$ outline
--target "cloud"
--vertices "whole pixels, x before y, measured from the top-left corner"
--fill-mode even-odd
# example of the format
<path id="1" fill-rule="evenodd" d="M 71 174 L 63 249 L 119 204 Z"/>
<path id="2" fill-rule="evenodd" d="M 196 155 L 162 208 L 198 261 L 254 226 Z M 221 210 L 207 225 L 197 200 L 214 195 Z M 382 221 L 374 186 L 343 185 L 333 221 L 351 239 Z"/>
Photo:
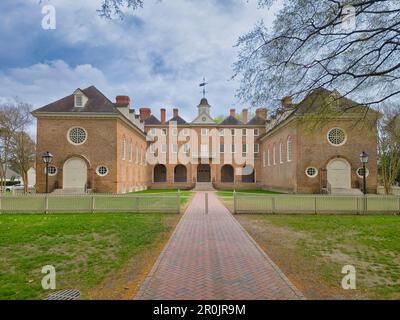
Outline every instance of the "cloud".
<path id="1" fill-rule="evenodd" d="M 237 50 L 233 47 L 238 37 L 251 29 L 257 20 L 264 18 L 271 24 L 276 7 L 271 11 L 257 10 L 257 0 L 248 2 L 239 0 L 225 1 L 209 0 L 205 1 L 179 0 L 147 1 L 144 8 L 134 13 L 128 12 L 124 20 L 103 20 L 95 14 L 102 1 L 96 0 L 76 2 L 72 6 L 70 0 L 50 0 L 46 2 L 55 6 L 57 14 L 57 29 L 52 31 L 42 31 L 40 7 L 36 0 L 1 1 L 10 18 L 0 22 L 0 30 L 7 30 L 6 36 L 0 32 L 0 41 L 8 39 L 10 47 L 0 49 L 0 59 L 6 63 L 0 66 L 0 96 L 4 99 L 17 96 L 38 106 L 69 94 L 76 88 L 94 84 L 111 99 L 120 94 L 130 95 L 135 107 L 148 106 L 156 110 L 162 107 L 181 107 L 181 112 L 188 120 L 193 119 L 197 111 L 196 107 L 201 97 L 199 83 L 205 75 L 209 82 L 207 97 L 212 105 L 214 115 L 226 114 L 231 106 L 242 107 L 234 95 L 239 83 L 230 80 L 232 73 L 232 65 L 236 58 Z M 13 18 L 24 16 L 23 22 Z"/>

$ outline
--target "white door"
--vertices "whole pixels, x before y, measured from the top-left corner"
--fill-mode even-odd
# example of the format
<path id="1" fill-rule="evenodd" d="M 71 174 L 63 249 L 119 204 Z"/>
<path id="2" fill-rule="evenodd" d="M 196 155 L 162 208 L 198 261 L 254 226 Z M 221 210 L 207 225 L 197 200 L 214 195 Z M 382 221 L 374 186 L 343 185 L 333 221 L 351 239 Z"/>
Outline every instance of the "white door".
<path id="1" fill-rule="evenodd" d="M 86 162 L 79 158 L 72 158 L 67 161 L 64 165 L 63 172 L 63 188 L 66 189 L 73 188 L 78 189 L 84 189 L 87 182 L 87 167 Z"/>
<path id="2" fill-rule="evenodd" d="M 338 188 L 351 189 L 351 168 L 349 164 L 346 160 L 342 159 L 335 159 L 328 164 L 327 171 L 327 178 L 332 188 Z"/>

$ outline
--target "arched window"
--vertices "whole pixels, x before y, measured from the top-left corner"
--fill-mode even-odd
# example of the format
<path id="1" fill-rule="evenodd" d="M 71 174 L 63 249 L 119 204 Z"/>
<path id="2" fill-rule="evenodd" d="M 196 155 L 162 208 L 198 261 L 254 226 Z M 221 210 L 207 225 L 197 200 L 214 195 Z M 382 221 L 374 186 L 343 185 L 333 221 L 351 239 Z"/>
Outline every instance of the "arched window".
<path id="1" fill-rule="evenodd" d="M 287 160 L 288 162 L 292 161 L 293 157 L 293 147 L 292 138 L 289 136 L 287 140 Z"/>
<path id="2" fill-rule="evenodd" d="M 176 183 L 183 182 L 187 182 L 187 168 L 183 165 L 177 165 L 174 170 L 174 182 L 178 182 Z"/>
<path id="3" fill-rule="evenodd" d="M 279 149 L 280 153 L 280 162 L 282 165 L 284 158 L 283 144 L 281 141 L 280 146 L 280 151 Z"/>
<path id="4" fill-rule="evenodd" d="M 270 150 L 268 146 L 267 155 L 267 165 L 270 166 L 271 165 L 270 156 Z"/>
<path id="5" fill-rule="evenodd" d="M 274 144 L 273 147 L 273 165 L 276 165 L 276 144 Z"/>
<path id="6" fill-rule="evenodd" d="M 133 150 L 132 141 L 130 142 L 129 151 L 129 161 L 132 162 L 133 158 Z"/>
<path id="7" fill-rule="evenodd" d="M 243 168 L 242 175 L 242 182 L 245 183 L 255 183 L 255 169 L 251 165 L 247 165 Z"/>
<path id="8" fill-rule="evenodd" d="M 126 156 L 126 141 L 125 136 L 122 141 L 121 150 L 122 160 L 125 160 Z"/>
<path id="9" fill-rule="evenodd" d="M 221 169 L 221 182 L 226 183 L 233 183 L 234 181 L 234 168 L 230 165 L 224 165 Z"/>
<path id="10" fill-rule="evenodd" d="M 167 170 L 165 166 L 160 164 L 159 164 L 154 167 L 154 181 L 155 183 L 159 183 L 166 182 L 167 180 Z"/>

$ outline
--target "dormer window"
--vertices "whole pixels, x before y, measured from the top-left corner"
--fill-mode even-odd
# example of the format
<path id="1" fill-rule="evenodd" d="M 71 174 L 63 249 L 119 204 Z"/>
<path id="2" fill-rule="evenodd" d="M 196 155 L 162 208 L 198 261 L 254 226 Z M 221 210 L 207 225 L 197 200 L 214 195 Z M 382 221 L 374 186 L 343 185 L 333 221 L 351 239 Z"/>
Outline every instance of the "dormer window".
<path id="1" fill-rule="evenodd" d="M 83 96 L 81 95 L 75 95 L 75 107 L 80 108 L 84 107 L 83 106 Z"/>

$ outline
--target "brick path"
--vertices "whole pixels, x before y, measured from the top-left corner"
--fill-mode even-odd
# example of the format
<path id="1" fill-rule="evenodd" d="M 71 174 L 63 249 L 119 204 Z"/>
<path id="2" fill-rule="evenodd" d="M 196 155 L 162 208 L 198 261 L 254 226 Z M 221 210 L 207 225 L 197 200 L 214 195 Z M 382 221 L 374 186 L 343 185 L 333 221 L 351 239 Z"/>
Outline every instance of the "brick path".
<path id="1" fill-rule="evenodd" d="M 303 299 L 302 295 L 289 281 L 279 269 L 259 247 L 211 191 L 209 195 L 209 214 L 205 216 L 204 203 L 205 192 L 198 192 L 155 265 L 143 284 L 135 299 L 156 300 L 216 300 L 297 299 Z"/>

